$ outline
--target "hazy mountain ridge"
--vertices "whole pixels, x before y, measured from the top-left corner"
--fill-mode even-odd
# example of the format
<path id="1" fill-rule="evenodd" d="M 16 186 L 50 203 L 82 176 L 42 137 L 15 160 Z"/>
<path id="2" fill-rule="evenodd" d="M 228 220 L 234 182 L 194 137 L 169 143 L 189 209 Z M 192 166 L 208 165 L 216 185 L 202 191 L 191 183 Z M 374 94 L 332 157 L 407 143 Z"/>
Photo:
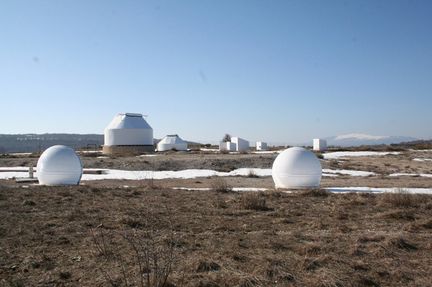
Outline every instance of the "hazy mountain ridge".
<path id="1" fill-rule="evenodd" d="M 99 134 L 72 134 L 52 133 L 47 134 L 0 134 L 0 153 L 36 152 L 42 151 L 51 146 L 60 144 L 72 147 L 76 149 L 90 147 L 98 146 L 103 144 L 103 135 Z"/>
<path id="2" fill-rule="evenodd" d="M 329 146 L 339 146 L 343 147 L 354 146 L 369 145 L 396 144 L 404 142 L 416 141 L 420 139 L 404 136 L 378 136 L 356 133 L 352 133 L 354 134 L 349 134 L 330 137 L 325 138 Z"/>

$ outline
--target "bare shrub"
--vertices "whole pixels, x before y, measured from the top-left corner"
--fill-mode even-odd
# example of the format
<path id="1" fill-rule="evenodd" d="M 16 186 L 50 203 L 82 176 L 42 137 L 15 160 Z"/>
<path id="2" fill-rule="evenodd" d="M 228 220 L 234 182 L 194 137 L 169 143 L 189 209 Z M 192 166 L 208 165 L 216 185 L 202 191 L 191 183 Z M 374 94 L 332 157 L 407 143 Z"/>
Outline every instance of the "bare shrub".
<path id="1" fill-rule="evenodd" d="M 213 206 L 216 208 L 220 208 L 224 209 L 228 208 L 228 204 L 227 201 L 223 200 L 225 199 L 221 197 L 217 197 L 213 203 Z"/>
<path id="2" fill-rule="evenodd" d="M 265 197 L 259 193 L 246 193 L 242 194 L 240 203 L 242 208 L 251 210 L 262 211 L 267 211 L 272 209 L 267 206 L 267 202 Z"/>
<path id="3" fill-rule="evenodd" d="M 413 194 L 408 193 L 408 192 L 403 189 L 399 189 L 397 192 L 393 193 L 385 193 L 380 196 L 381 202 L 381 204 L 385 205 L 389 205 L 395 207 L 403 208 L 412 207 L 417 207 L 422 202 L 421 197 L 422 199 L 421 195 Z"/>
<path id="4" fill-rule="evenodd" d="M 171 227 L 169 231 L 163 231 L 154 229 L 146 223 L 147 227 L 144 231 L 135 229 L 121 232 L 107 231 L 101 226 L 91 230 L 91 233 L 97 258 L 102 261 L 99 265 L 99 269 L 109 286 L 124 286 L 157 287 L 171 286 L 168 279 L 173 270 L 176 260 L 176 249 L 178 240 L 175 237 Z"/>
<path id="5" fill-rule="evenodd" d="M 249 169 L 249 171 L 246 177 L 251 178 L 258 178 L 258 176 L 253 169 Z"/>
<path id="6" fill-rule="evenodd" d="M 196 272 L 200 273 L 203 272 L 219 271 L 221 267 L 220 266 L 218 263 L 212 261 L 210 262 L 204 261 L 200 261 L 198 267 L 197 266 Z"/>
<path id="7" fill-rule="evenodd" d="M 315 189 L 308 189 L 301 192 L 301 195 L 305 196 L 316 197 L 327 197 L 329 194 L 329 192 L 324 189 L 321 189 L 317 188 Z"/>
<path id="8" fill-rule="evenodd" d="M 387 245 L 387 246 L 392 247 L 399 249 L 401 249 L 407 251 L 414 251 L 418 249 L 418 247 L 414 244 L 408 241 L 402 237 L 396 237 L 388 240 Z"/>
<path id="9" fill-rule="evenodd" d="M 211 183 L 211 189 L 217 192 L 225 193 L 232 192 L 232 187 L 228 184 L 226 180 L 220 177 L 215 177 Z"/>

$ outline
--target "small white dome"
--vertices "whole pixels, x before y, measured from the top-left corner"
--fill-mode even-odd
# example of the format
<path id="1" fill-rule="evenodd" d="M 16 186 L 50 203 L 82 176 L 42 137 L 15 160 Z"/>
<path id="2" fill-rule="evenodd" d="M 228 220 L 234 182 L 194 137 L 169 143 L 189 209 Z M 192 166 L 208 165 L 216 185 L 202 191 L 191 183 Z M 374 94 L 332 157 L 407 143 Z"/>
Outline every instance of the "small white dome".
<path id="1" fill-rule="evenodd" d="M 186 151 L 187 149 L 187 142 L 182 139 L 176 134 L 174 135 L 168 135 L 161 140 L 157 145 L 157 150 L 160 151 L 165 151 L 174 150 L 174 149 L 178 151 Z"/>
<path id="2" fill-rule="evenodd" d="M 47 185 L 75 185 L 79 184 L 83 170 L 80 159 L 72 148 L 61 145 L 55 145 L 45 150 L 40 157 L 37 163 L 37 170 L 36 174 L 40 184 Z"/>
<path id="3" fill-rule="evenodd" d="M 318 187 L 320 184 L 322 173 L 321 165 L 319 159 L 312 152 L 300 147 L 293 147 L 287 149 L 277 156 L 273 164 L 272 171 L 272 175 L 276 188 L 292 188 L 294 189 Z"/>

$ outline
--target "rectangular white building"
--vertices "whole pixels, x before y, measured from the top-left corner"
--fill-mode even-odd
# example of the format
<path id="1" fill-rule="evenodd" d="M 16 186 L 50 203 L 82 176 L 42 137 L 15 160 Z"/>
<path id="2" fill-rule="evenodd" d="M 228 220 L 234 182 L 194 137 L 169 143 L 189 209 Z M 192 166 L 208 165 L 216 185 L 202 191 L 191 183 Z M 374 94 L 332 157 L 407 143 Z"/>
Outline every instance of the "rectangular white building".
<path id="1" fill-rule="evenodd" d="M 239 152 L 244 152 L 249 150 L 249 143 L 248 141 L 238 137 L 231 137 L 231 142 L 235 144 L 235 150 Z"/>
<path id="2" fill-rule="evenodd" d="M 229 151 L 229 152 L 237 150 L 236 149 L 236 147 L 234 143 L 230 142 L 220 142 L 219 145 L 219 150 L 222 151 Z"/>
<path id="3" fill-rule="evenodd" d="M 265 142 L 258 141 L 257 143 L 256 141 L 256 150 L 259 151 L 264 151 L 268 149 L 267 143 Z"/>
<path id="4" fill-rule="evenodd" d="M 319 152 L 326 151 L 327 149 L 327 144 L 326 140 L 322 139 L 313 139 L 313 150 L 316 151 L 321 151 Z"/>

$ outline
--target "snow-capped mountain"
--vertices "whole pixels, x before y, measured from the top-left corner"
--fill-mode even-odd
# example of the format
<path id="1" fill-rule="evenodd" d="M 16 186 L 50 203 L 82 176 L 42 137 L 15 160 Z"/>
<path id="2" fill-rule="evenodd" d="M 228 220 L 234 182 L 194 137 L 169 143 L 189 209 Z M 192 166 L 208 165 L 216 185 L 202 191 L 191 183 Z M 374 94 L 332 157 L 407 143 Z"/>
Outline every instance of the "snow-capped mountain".
<path id="1" fill-rule="evenodd" d="M 397 143 L 413 141 L 418 139 L 412 137 L 400 136 L 379 136 L 357 133 L 350 134 L 342 135 L 331 137 L 326 138 L 328 145 L 339 146 L 353 146 L 368 145 L 391 144 L 395 144 Z"/>

